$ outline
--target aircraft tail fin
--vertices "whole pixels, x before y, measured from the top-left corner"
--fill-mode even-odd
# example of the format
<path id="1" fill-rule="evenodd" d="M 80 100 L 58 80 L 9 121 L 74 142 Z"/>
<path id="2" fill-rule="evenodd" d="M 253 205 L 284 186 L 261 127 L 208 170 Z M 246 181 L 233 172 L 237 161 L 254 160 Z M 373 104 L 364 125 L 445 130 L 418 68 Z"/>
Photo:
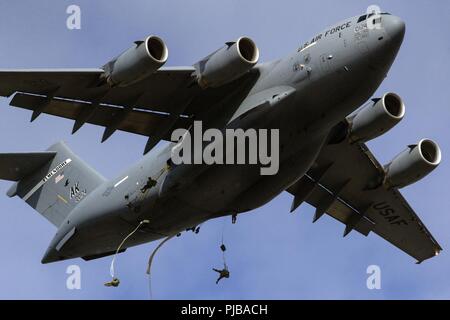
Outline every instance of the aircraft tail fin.
<path id="1" fill-rule="evenodd" d="M 53 145 L 46 152 L 13 153 L 6 153 L 0 154 L 0 180 L 17 181 L 7 192 L 8 197 L 18 196 L 58 228 L 70 212 L 92 191 L 106 180 L 70 150 L 65 143 L 60 142 Z"/>

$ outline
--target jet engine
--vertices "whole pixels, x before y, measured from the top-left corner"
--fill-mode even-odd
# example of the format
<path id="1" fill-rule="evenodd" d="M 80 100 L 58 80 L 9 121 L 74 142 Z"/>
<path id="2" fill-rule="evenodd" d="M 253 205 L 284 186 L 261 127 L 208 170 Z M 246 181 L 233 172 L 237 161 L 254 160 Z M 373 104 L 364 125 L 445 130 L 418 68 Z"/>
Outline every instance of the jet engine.
<path id="1" fill-rule="evenodd" d="M 227 42 L 226 45 L 208 56 L 196 64 L 195 65 L 197 81 L 201 88 L 213 87 L 213 88 L 222 86 L 240 77 L 250 70 L 259 60 L 259 50 L 253 41 L 247 37 L 242 37 L 234 42 Z"/>
<path id="2" fill-rule="evenodd" d="M 400 188 L 407 186 L 423 178 L 436 168 L 440 164 L 441 158 L 441 151 L 438 144 L 428 139 L 424 139 L 415 145 L 411 145 L 392 160 L 389 164 L 385 165 L 385 176 L 384 185 L 389 188 L 393 187 Z"/>
<path id="3" fill-rule="evenodd" d="M 373 104 L 367 105 L 355 113 L 346 118 L 349 124 L 348 133 L 348 138 L 350 142 L 365 142 L 375 138 L 385 133 L 401 121 L 405 113 L 405 107 L 403 101 L 397 94 L 391 93 L 386 93 L 382 98 L 373 100 Z"/>
<path id="4" fill-rule="evenodd" d="M 106 80 L 110 86 L 116 86 L 125 87 L 141 80 L 154 73 L 167 61 L 168 55 L 168 49 L 164 42 L 161 38 L 154 36 L 149 36 L 143 41 L 136 41 L 134 46 L 124 52 L 116 58 L 104 66 Z"/>

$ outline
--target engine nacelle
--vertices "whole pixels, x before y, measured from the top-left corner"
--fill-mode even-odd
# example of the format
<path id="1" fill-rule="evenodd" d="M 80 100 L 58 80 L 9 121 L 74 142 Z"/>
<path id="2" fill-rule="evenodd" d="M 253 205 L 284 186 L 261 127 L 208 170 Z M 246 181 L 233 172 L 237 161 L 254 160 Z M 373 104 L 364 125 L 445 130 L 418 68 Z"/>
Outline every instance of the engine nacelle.
<path id="1" fill-rule="evenodd" d="M 156 72 L 167 60 L 168 56 L 168 49 L 164 42 L 161 38 L 154 36 L 149 36 L 143 41 L 136 41 L 134 46 L 124 52 L 116 58 L 104 66 L 106 80 L 110 86 L 117 86 L 124 87 L 137 82 Z"/>
<path id="2" fill-rule="evenodd" d="M 386 93 L 382 98 L 374 100 L 373 104 L 365 106 L 355 114 L 349 116 L 347 120 L 349 123 L 349 129 L 348 138 L 350 142 L 365 142 L 375 138 L 385 133 L 401 121 L 405 113 L 405 107 L 401 98 L 397 95 L 393 93 Z"/>
<path id="3" fill-rule="evenodd" d="M 423 139 L 416 145 L 412 145 L 395 157 L 390 163 L 385 166 L 386 175 L 385 176 L 384 185 L 388 188 L 396 187 L 397 188 L 401 188 L 409 185 L 423 178 L 436 168 L 440 164 L 441 158 L 441 151 L 438 145 L 430 139 Z"/>
<path id="4" fill-rule="evenodd" d="M 223 47 L 206 57 L 195 65 L 198 84 L 203 88 L 211 87 L 214 88 L 219 87 L 239 78 L 251 69 L 259 60 L 259 50 L 253 41 L 247 37 L 241 37 L 235 42 L 229 42 Z"/>

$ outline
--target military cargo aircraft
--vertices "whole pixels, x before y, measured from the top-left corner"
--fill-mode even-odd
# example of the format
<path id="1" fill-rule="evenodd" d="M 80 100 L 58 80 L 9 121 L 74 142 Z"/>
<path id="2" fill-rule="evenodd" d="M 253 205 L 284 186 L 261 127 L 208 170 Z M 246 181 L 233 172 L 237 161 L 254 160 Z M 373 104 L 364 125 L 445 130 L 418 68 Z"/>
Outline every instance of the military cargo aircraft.
<path id="1" fill-rule="evenodd" d="M 428 139 L 411 144 L 388 164 L 381 166 L 364 143 L 384 134 L 402 120 L 406 110 L 402 98 L 391 91 L 378 98 L 371 98 L 386 76 L 397 55 L 405 35 L 405 22 L 388 12 L 348 18 L 320 32 L 287 56 L 275 61 L 259 63 L 259 50 L 252 39 L 246 36 L 231 42 L 189 67 L 163 67 L 168 58 L 168 50 L 162 38 L 153 35 L 135 43 L 127 50 L 99 69 L 0 70 L 0 96 L 11 97 L 10 105 L 32 111 L 32 121 L 43 113 L 74 120 L 73 134 L 87 123 L 105 127 L 102 142 L 119 130 L 149 137 L 143 158 L 114 179 L 106 179 L 88 165 L 60 141 L 44 152 L 0 153 L 0 178 L 15 182 L 6 194 L 20 197 L 58 229 L 41 262 L 47 263 L 80 257 L 89 260 L 114 254 L 122 240 L 139 226 L 120 250 L 177 234 L 210 219 L 243 213 L 262 206 L 284 191 L 293 195 L 292 212 L 304 202 L 316 207 L 314 222 L 326 213 L 345 225 L 344 236 L 353 230 L 366 236 L 372 231 L 414 258 L 419 263 L 438 254 L 442 249 L 398 190 L 419 180 L 436 168 L 441 160 L 441 151 L 436 143 Z M 279 129 L 279 169 L 275 175 L 260 175 L 260 164 L 174 164 L 171 157 L 175 141 L 155 145 L 162 141 L 171 141 L 171 133 L 180 128 L 191 133 L 194 121 L 201 121 L 204 128 Z"/>

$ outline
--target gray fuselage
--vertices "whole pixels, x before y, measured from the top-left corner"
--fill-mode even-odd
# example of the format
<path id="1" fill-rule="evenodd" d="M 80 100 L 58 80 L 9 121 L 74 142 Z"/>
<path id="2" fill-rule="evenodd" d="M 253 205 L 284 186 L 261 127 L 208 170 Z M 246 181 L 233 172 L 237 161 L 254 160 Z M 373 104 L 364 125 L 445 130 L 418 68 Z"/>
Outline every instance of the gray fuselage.
<path id="1" fill-rule="evenodd" d="M 257 128 L 279 129 L 280 160 L 278 174 L 262 176 L 258 165 L 187 165 L 169 166 L 172 144 L 155 149 L 115 179 L 106 182 L 88 195 L 69 215 L 58 231 L 42 261 L 48 262 L 77 257 L 95 255 L 114 251 L 125 236 L 131 232 L 144 218 L 151 221 L 128 240 L 124 247 L 133 246 L 175 234 L 212 218 L 245 212 L 262 206 L 278 195 L 304 175 L 313 164 L 333 127 L 340 121 L 370 98 L 386 76 L 399 50 L 404 34 L 404 24 L 398 17 L 383 14 L 381 28 L 368 31 L 367 20 L 358 22 L 358 17 L 346 19 L 316 35 L 285 58 L 256 66 L 259 77 L 244 100 L 226 123 L 229 128 Z M 55 249 L 67 233 L 75 227 L 77 231 L 65 244 L 61 253 Z M 158 183 L 144 192 L 142 190 L 150 177 Z"/>

